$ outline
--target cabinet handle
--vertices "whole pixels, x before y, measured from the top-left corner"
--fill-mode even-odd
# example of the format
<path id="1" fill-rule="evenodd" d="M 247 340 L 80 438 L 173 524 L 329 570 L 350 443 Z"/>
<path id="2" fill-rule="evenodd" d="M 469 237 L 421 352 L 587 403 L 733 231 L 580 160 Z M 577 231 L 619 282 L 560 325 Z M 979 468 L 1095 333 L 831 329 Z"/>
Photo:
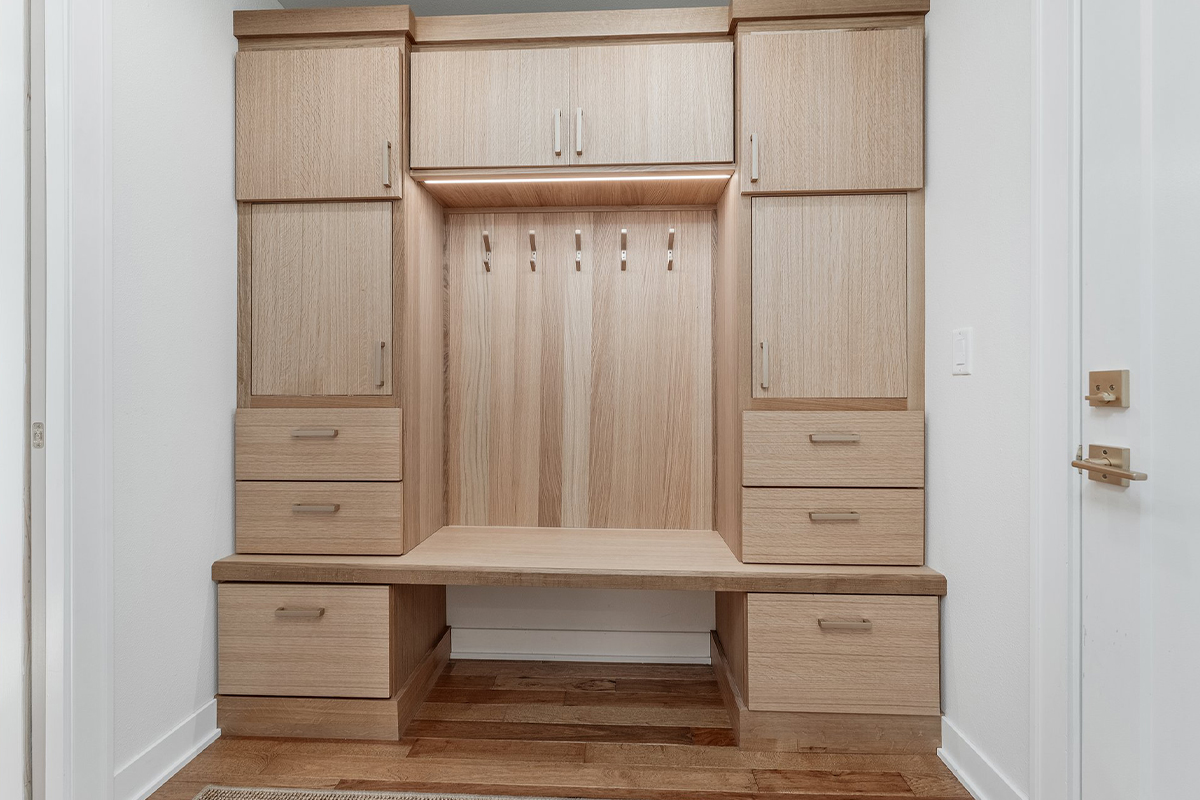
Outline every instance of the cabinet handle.
<path id="1" fill-rule="evenodd" d="M 561 109 L 555 109 L 554 116 L 554 155 L 559 156 L 561 155 Z"/>
<path id="2" fill-rule="evenodd" d="M 814 443 L 850 443 L 861 441 L 861 435 L 854 433 L 814 433 L 810 435 L 810 440 Z"/>
<path id="3" fill-rule="evenodd" d="M 769 353 L 767 340 L 762 340 L 760 344 L 761 348 L 761 388 L 765 389 L 769 389 Z"/>
<path id="4" fill-rule="evenodd" d="M 280 607 L 275 610 L 275 617 L 280 618 L 319 618 L 324 616 L 326 610 L 324 607 L 314 608 L 294 608 Z"/>
<path id="5" fill-rule="evenodd" d="M 338 429 L 293 429 L 291 433 L 292 438 L 336 438 L 338 435 Z"/>
<path id="6" fill-rule="evenodd" d="M 576 141 L 575 145 L 576 153 L 580 155 L 583 153 L 582 135 L 583 117 L 583 111 L 582 107 L 577 107 L 576 123 L 575 127 Z"/>
<path id="7" fill-rule="evenodd" d="M 869 631 L 872 629 L 872 623 L 869 619 L 861 618 L 862 619 L 844 620 L 818 619 L 818 625 L 820 629 L 825 630 Z"/>
<path id="8" fill-rule="evenodd" d="M 375 387 L 382 387 L 385 385 L 384 364 L 384 353 L 386 346 L 386 342 L 381 340 L 379 346 L 376 350 L 375 371 Z"/>
<path id="9" fill-rule="evenodd" d="M 752 183 L 759 181 L 759 145 L 756 133 L 750 133 L 751 153 L 751 175 L 750 179 Z"/>
<path id="10" fill-rule="evenodd" d="M 812 521 L 859 521 L 860 515 L 858 512 L 850 511 L 848 512 L 810 512 L 809 516 Z"/>
<path id="11" fill-rule="evenodd" d="M 383 157 L 382 161 L 383 169 L 383 187 L 391 187 L 392 183 L 391 176 L 391 151 L 392 147 L 390 141 L 385 141 L 383 151 Z"/>
<path id="12" fill-rule="evenodd" d="M 328 504 L 324 505 L 306 504 L 292 504 L 292 511 L 295 513 L 337 513 L 340 509 L 340 504 Z"/>

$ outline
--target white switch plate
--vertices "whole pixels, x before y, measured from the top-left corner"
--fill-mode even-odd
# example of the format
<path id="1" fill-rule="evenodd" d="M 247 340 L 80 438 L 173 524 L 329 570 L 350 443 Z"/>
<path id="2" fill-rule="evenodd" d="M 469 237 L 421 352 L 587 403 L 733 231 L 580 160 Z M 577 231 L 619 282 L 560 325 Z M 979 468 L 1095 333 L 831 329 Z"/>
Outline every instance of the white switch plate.
<path id="1" fill-rule="evenodd" d="M 972 349 L 972 328 L 956 328 L 952 334 L 953 346 L 952 375 L 971 375 Z"/>

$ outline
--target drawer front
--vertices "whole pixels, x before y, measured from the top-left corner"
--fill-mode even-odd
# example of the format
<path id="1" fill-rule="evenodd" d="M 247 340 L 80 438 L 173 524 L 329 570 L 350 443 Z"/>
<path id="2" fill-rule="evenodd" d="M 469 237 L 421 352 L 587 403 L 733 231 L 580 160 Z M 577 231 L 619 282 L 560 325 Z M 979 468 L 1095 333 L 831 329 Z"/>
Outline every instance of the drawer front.
<path id="1" fill-rule="evenodd" d="M 940 714 L 938 601 L 936 597 L 859 595 L 751 594 L 748 598 L 748 705 L 751 710 L 802 712 L 925 715 Z"/>
<path id="2" fill-rule="evenodd" d="M 919 489 L 836 489 L 748 488 L 743 491 L 742 528 L 743 561 L 749 563 L 919 565 L 924 564 L 924 492 Z"/>
<path id="3" fill-rule="evenodd" d="M 748 411 L 743 413 L 743 485 L 769 487 L 879 487 L 922 488 L 924 480 L 924 417 L 922 411 L 872 412 L 780 412 Z"/>
<path id="4" fill-rule="evenodd" d="M 402 421 L 400 409 L 239 409 L 236 416 L 235 471 L 237 480 L 354 480 L 399 481 L 402 477 L 401 429 Z"/>
<path id="5" fill-rule="evenodd" d="M 390 698 L 391 694 L 390 623 L 390 586 L 223 583 L 218 587 L 219 690 L 221 694 Z"/>
<path id="6" fill-rule="evenodd" d="M 403 484 L 399 482 L 291 482 L 239 481 L 236 485 L 236 549 L 238 553 L 277 554 L 402 555 Z"/>

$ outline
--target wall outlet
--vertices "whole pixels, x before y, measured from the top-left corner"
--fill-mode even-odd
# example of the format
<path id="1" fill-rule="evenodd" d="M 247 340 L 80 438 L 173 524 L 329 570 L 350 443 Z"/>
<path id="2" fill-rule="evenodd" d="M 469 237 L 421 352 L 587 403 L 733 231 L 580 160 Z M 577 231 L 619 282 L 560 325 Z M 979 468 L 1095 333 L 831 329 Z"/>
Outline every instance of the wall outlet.
<path id="1" fill-rule="evenodd" d="M 971 375 L 972 347 L 972 328 L 958 328 L 952 332 L 953 349 L 952 375 Z"/>

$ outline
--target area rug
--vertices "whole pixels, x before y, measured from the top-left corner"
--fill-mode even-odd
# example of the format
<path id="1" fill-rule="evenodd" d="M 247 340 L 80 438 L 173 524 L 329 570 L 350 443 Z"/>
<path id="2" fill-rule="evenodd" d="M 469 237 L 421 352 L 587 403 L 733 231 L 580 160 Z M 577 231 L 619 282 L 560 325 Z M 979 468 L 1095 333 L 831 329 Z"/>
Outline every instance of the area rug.
<path id="1" fill-rule="evenodd" d="M 193 800 L 578 800 L 570 798 L 514 798 L 509 796 L 400 792 L 372 792 L 329 790 L 277 789 L 261 788 L 240 788 L 209 786 L 200 792 Z"/>

